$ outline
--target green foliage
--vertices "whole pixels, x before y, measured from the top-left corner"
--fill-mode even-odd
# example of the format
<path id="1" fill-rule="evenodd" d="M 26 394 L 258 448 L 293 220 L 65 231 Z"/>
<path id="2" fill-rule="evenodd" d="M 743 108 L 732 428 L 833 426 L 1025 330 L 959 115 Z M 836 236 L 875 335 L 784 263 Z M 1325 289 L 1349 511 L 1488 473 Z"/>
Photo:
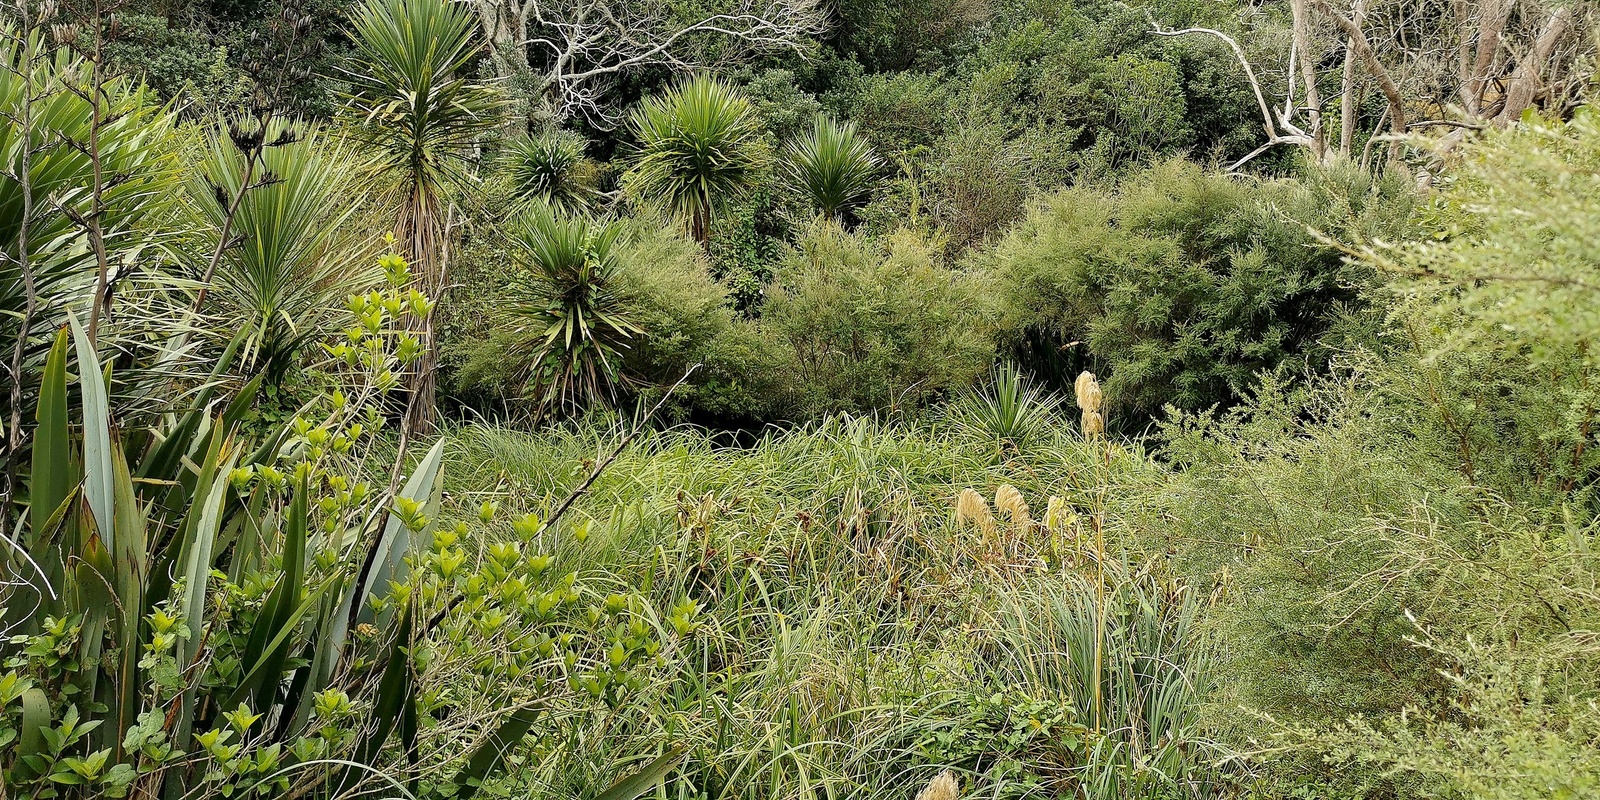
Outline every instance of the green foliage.
<path id="1" fill-rule="evenodd" d="M 584 216 L 562 216 L 548 204 L 535 203 L 517 220 L 511 233 L 520 257 L 510 309 L 519 326 L 512 332 L 518 341 L 514 357 L 526 378 L 528 390 L 538 402 L 538 413 L 567 412 L 615 401 L 621 366 L 619 353 L 641 330 L 628 314 L 616 282 L 621 266 L 615 253 L 623 227 L 613 220 L 592 221 Z"/>
<path id="2" fill-rule="evenodd" d="M 989 363 L 993 354 L 992 311 L 986 287 L 979 277 L 944 265 L 937 244 L 905 229 L 878 241 L 847 233 L 835 223 L 820 220 L 806 231 L 778 268 L 773 291 L 762 309 L 762 325 L 774 344 L 792 413 L 802 418 L 842 411 L 914 408 L 969 385 Z"/>
<path id="3" fill-rule="evenodd" d="M 617 374 L 609 386 L 622 400 L 635 395 L 651 395 L 679 380 L 694 364 L 702 365 L 675 395 L 667 414 L 678 417 L 692 409 L 718 418 L 736 420 L 764 417 L 774 393 L 769 350 L 754 324 L 735 316 L 726 288 L 711 276 L 703 249 L 684 236 L 649 223 L 611 223 L 617 237 L 608 250 L 611 266 L 604 294 L 609 312 L 626 321 L 629 332 L 625 338 L 609 330 L 607 361 Z M 527 353 L 539 344 L 533 328 L 518 332 L 518 315 L 549 306 L 533 302 L 554 303 L 553 283 L 515 278 L 502 285 L 478 284 L 477 296 L 485 323 L 483 339 L 468 337 L 455 346 L 464 360 L 456 377 L 458 391 L 479 393 L 515 401 L 528 386 Z M 551 344 L 557 354 L 565 346 L 563 340 Z"/>
<path id="4" fill-rule="evenodd" d="M 1042 434 L 1047 426 L 1056 422 L 1055 416 L 1063 403 L 1011 363 L 991 369 L 991 381 L 987 386 L 966 390 L 950 405 L 949 413 L 957 424 L 986 433 L 1002 443 L 1017 443 Z"/>
<path id="5" fill-rule="evenodd" d="M 1234 415 L 1188 417 L 1166 430 L 1168 456 L 1183 470 L 1139 526 L 1143 535 L 1176 551 L 1189 570 L 1216 576 L 1224 602 L 1209 624 L 1220 638 L 1228 692 L 1263 715 L 1252 723 L 1221 726 L 1285 752 L 1271 767 L 1279 784 L 1326 786 L 1326 797 L 1367 793 L 1406 797 L 1577 797 L 1593 791 L 1600 686 L 1587 633 L 1596 623 L 1594 542 L 1593 367 L 1584 344 L 1589 334 L 1566 282 L 1587 264 L 1564 258 L 1587 248 L 1586 217 L 1563 213 L 1590 201 L 1582 183 L 1596 136 L 1587 118 L 1565 126 L 1537 124 L 1474 144 L 1462 178 L 1419 215 L 1436 234 L 1417 245 L 1365 250 L 1362 259 L 1375 267 L 1406 269 L 1394 285 L 1406 295 L 1379 340 L 1384 350 L 1350 356 L 1344 376 L 1296 388 L 1272 381 Z"/>
<path id="6" fill-rule="evenodd" d="M 421 230 L 436 224 L 438 192 L 462 178 L 469 145 L 497 125 L 504 102 L 498 93 L 459 74 L 477 52 L 472 37 L 476 24 L 468 8 L 439 0 L 368 0 L 355 13 L 351 24 L 356 52 L 343 71 L 350 85 L 345 115 L 377 172 L 392 182 L 407 200 L 400 227 L 404 231 Z"/>
<path id="7" fill-rule="evenodd" d="M 682 774 L 665 788 L 669 796 L 896 798 L 910 800 L 937 771 L 954 766 L 966 796 L 1031 796 L 1043 787 L 1071 795 L 1081 790 L 1090 751 L 1101 738 L 1073 703 L 1082 698 L 1063 646 L 1073 622 L 1047 616 L 1044 607 L 1077 608 L 1095 562 L 1071 509 L 1090 508 L 1107 474 L 1116 482 L 1156 479 L 1160 472 L 1135 450 L 1091 448 L 1064 426 L 1048 428 L 1007 459 L 995 460 L 988 435 L 948 426 L 833 418 L 799 430 L 771 432 L 749 447 L 720 447 L 715 436 L 685 428 L 645 433 L 624 449 L 575 510 L 594 517 L 587 542 L 564 552 L 590 574 L 649 575 L 653 600 L 687 598 L 693 609 L 695 648 L 665 679 L 640 691 L 627 714 L 574 718 L 566 735 L 593 745 L 584 752 L 548 751 L 503 786 L 510 796 L 537 786 L 563 792 L 591 791 L 615 758 L 672 740 L 690 746 Z M 1218 752 L 1190 738 L 1192 714 L 1205 701 L 1204 652 L 1189 648 L 1198 598 L 1165 578 L 1142 577 L 1120 590 L 1121 574 L 1108 570 L 1111 627 L 1147 633 L 1105 663 L 1120 665 L 1104 708 L 1122 724 L 1152 705 L 1150 689 L 1191 678 L 1192 694 L 1167 689 L 1168 710 L 1184 694 L 1183 714 L 1111 733 L 1096 764 L 1130 766 L 1115 779 L 1148 787 L 1165 774 L 1203 786 Z M 452 473 L 451 493 L 497 482 L 514 499 L 561 495 L 582 472 L 577 466 L 624 432 L 589 426 L 533 433 L 477 426 L 461 433 L 471 471 Z M 1003 520 L 988 545 L 950 515 L 951 498 L 962 488 L 1011 484 L 1048 513 L 1045 520 Z M 1169 766 L 1180 749 L 1195 754 L 1189 771 Z M 1185 742 L 1162 750 L 1162 731 Z"/>
<path id="8" fill-rule="evenodd" d="M 1069 379 L 1087 362 L 1104 375 L 1107 396 L 1115 409 L 1137 420 L 1170 404 L 1189 411 L 1234 402 L 1262 371 L 1295 361 L 1319 369 L 1332 356 L 1321 337 L 1345 315 L 1359 310 L 1374 279 L 1370 268 L 1348 265 L 1334 248 L 1319 243 L 1308 226 L 1330 236 L 1355 239 L 1402 234 L 1411 196 L 1397 181 L 1376 179 L 1349 171 L 1316 176 L 1302 183 L 1278 182 L 1239 183 L 1182 162 L 1169 162 L 1128 180 L 1115 193 L 1073 188 L 1047 200 L 985 260 L 1004 292 L 1005 327 L 1013 342 L 1056 358 L 1081 346 L 1078 362 L 1041 370 Z"/>
<path id="9" fill-rule="evenodd" d="M 762 125 L 775 142 L 786 141 L 803 134 L 821 110 L 820 101 L 797 85 L 800 77 L 792 70 L 774 68 L 756 72 L 741 84 L 741 92 L 750 102 Z"/>
<path id="10" fill-rule="evenodd" d="M 107 58 L 121 72 L 133 75 L 163 99 L 183 98 L 187 103 L 199 107 L 201 114 L 220 113 L 249 95 L 248 81 L 233 64 L 227 62 L 228 50 L 215 46 L 204 31 L 185 26 L 176 28 L 166 17 L 137 13 L 119 15 L 119 35 L 105 46 Z"/>
<path id="11" fill-rule="evenodd" d="M 502 156 L 503 168 L 509 177 L 514 195 L 520 199 L 536 199 L 568 213 L 586 211 L 595 199 L 596 167 L 585 155 L 585 141 L 581 135 L 571 131 L 555 130 L 532 136 L 517 137 L 506 144 Z"/>
<path id="12" fill-rule="evenodd" d="M 1230 754 L 1209 741 L 1202 712 L 1213 693 L 1212 655 L 1197 626 L 1202 606 L 1193 589 L 1178 580 L 1110 561 L 1104 600 L 1086 569 L 1040 586 L 1021 585 L 1005 593 L 996 616 L 994 682 L 1056 714 L 1047 718 L 1034 707 L 1026 722 L 1007 732 L 1011 752 L 1032 763 L 1026 774 L 1042 776 L 1044 785 L 1092 798 L 1155 797 L 1209 797 L 1222 795 L 1230 781 L 1226 771 L 1218 768 Z"/>
<path id="13" fill-rule="evenodd" d="M 1595 241 L 1586 234 L 1596 211 L 1596 166 L 1600 164 L 1600 114 L 1586 106 L 1567 124 L 1533 117 L 1514 135 L 1499 135 L 1470 147 L 1464 164 L 1438 199 L 1420 212 L 1432 230 L 1419 241 L 1366 250 L 1361 255 L 1385 269 L 1421 279 L 1407 285 L 1410 293 L 1438 304 L 1440 324 L 1449 324 L 1464 314 L 1478 323 L 1457 330 L 1448 344 L 1457 348 L 1493 341 L 1503 331 L 1534 344 L 1536 356 L 1573 347 L 1587 348 L 1600 324 L 1594 304 Z"/>
<path id="14" fill-rule="evenodd" d="M 101 114 L 107 121 L 96 134 L 103 173 L 121 177 L 104 183 L 103 208 L 95 212 L 92 188 L 94 166 L 86 151 L 93 115 L 84 81 L 88 70 L 66 51 L 49 52 L 37 36 L 24 37 L 8 26 L 0 29 L 0 168 L 0 347 L 8 364 L 20 337 L 23 341 L 26 368 L 15 378 L 30 396 L 51 338 L 68 306 L 81 306 L 93 294 L 97 260 L 82 220 L 96 212 L 106 247 L 113 252 L 136 252 L 152 243 L 155 225 L 178 195 L 179 168 L 169 137 L 175 120 L 147 91 L 118 79 L 102 86 Z M 21 267 L 21 234 L 27 224 L 27 261 L 36 300 L 27 330 L 19 330 L 27 304 L 28 286 Z M 29 149 L 31 186 L 25 201 L 20 175 L 23 149 Z M 9 391 L 0 393 L 0 417 L 9 421 L 13 402 Z M 22 127 L 24 118 L 31 118 L 31 130 Z M 23 113 L 31 96 L 31 112 Z"/>
<path id="15" fill-rule="evenodd" d="M 880 163 L 866 142 L 857 135 L 854 125 L 847 122 L 842 124 L 826 116 L 817 116 L 811 134 L 790 143 L 787 148 L 785 167 L 791 185 L 824 217 L 838 219 L 852 207 L 864 201 L 872 189 Z"/>
<path id="16" fill-rule="evenodd" d="M 545 134 L 499 139 L 505 98 L 485 83 L 474 7 L 443 0 L 368 0 L 336 36 L 328 0 L 218 0 L 157 17 L 146 2 L 0 44 L 0 350 L 5 353 L 0 471 L 0 794 L 24 797 L 354 796 L 749 800 L 1027 798 L 1579 798 L 1600 792 L 1600 593 L 1596 351 L 1600 120 L 1591 111 L 1451 137 L 1421 190 L 1399 161 L 1388 176 L 1272 150 L 1244 177 L 1207 170 L 1261 143 L 1259 109 L 1231 50 L 1204 36 L 1150 36 L 1149 19 L 1234 33 L 1253 64 L 1279 64 L 1290 40 L 1286 8 L 1168 0 L 1131 6 L 1039 0 L 854 0 L 829 8 L 836 27 L 788 56 L 700 30 L 673 43 L 715 71 L 627 70 L 601 89 L 640 102 L 629 118 L 546 119 Z M 463 405 L 537 430 L 448 422 L 449 440 L 427 441 L 436 315 Z M 1084 368 L 1104 377 L 1111 431 L 1083 437 L 1058 393 Z M 337 86 L 314 78 L 324 47 L 352 47 Z M 632 11 L 690 24 L 711 7 L 645 4 Z M 109 283 L 92 332 L 82 323 L 101 262 Z M 1368 128 L 1384 104 L 1360 77 L 1354 98 Z M 339 100 L 337 127 L 291 117 Z M 1380 40 L 1394 21 L 1374 6 L 1365 25 Z M 1269 101 L 1294 76 L 1262 69 Z M 544 91 L 524 74 L 513 91 L 536 105 Z M 1313 25 L 1313 60 L 1338 42 Z M 400 253 L 371 261 L 383 235 Z"/>
<path id="17" fill-rule="evenodd" d="M 204 232 L 193 258 L 203 273 L 225 225 L 237 243 L 224 249 L 211 287 L 222 307 L 215 329 L 243 332 L 240 367 L 265 372 L 269 384 L 278 384 L 304 345 L 325 335 L 340 304 L 349 293 L 365 293 L 383 280 L 375 265 L 364 269 L 357 264 L 371 264 L 369 240 L 350 230 L 350 221 L 362 204 L 353 152 L 314 127 L 281 123 L 259 133 L 267 143 L 254 166 L 218 132 L 209 138 L 206 156 L 189 178 L 189 198 Z"/>
<path id="18" fill-rule="evenodd" d="M 971 29 L 991 20 L 993 3 L 984 0 L 938 0 L 934 2 L 915 2 L 911 0 L 856 0 L 839 6 L 840 49 L 859 60 L 875 71 L 891 72 L 936 63 L 939 56 Z"/>
<path id="19" fill-rule="evenodd" d="M 635 163 L 623 179 L 628 192 L 641 202 L 658 204 L 666 213 L 683 221 L 693 238 L 703 243 L 708 242 L 713 217 L 731 200 L 746 190 L 767 158 L 761 142 L 759 125 L 749 101 L 721 79 L 701 75 L 669 89 L 659 97 L 648 99 L 630 117 L 631 130 L 639 142 Z"/>
<path id="20" fill-rule="evenodd" d="M 83 436 L 76 441 L 67 423 L 67 334 L 59 336 L 43 375 L 29 515 L 6 569 L 27 578 L 4 587 L 6 642 L 0 645 L 0 773 L 9 789 L 44 798 L 203 794 L 262 797 L 407 781 L 446 795 L 469 796 L 505 762 L 496 747 L 514 746 L 528 732 L 528 709 L 602 701 L 614 708 L 639 688 L 661 645 L 634 593 L 622 590 L 595 597 L 547 553 L 560 528 L 527 514 L 508 526 L 512 532 L 468 562 L 465 523 L 445 526 L 438 489 L 446 440 L 436 442 L 395 489 L 374 491 L 366 478 L 383 446 L 379 405 L 407 362 L 407 317 L 427 313 L 402 287 L 410 277 L 403 260 L 385 258 L 390 288 L 358 309 L 348 342 L 328 347 L 345 384 L 261 442 L 235 434 L 259 379 L 213 417 L 208 386 L 194 409 L 152 431 L 116 430 L 94 347 L 75 318 L 69 318 L 79 369 Z M 478 513 L 482 527 L 498 519 L 492 504 Z M 480 746 L 473 731 L 480 727 L 500 732 Z M 458 708 L 462 690 L 473 705 Z"/>
<path id="21" fill-rule="evenodd" d="M 704 252 L 686 237 L 648 225 L 636 225 L 618 257 L 625 266 L 618 279 L 630 316 L 643 332 L 623 355 L 624 370 L 638 381 L 648 395 L 681 379 L 692 365 L 702 365 L 674 395 L 671 413 L 679 416 L 690 410 L 715 419 L 738 421 L 765 418 L 776 393 L 771 353 L 756 324 L 735 313 L 727 286 L 712 276 Z"/>

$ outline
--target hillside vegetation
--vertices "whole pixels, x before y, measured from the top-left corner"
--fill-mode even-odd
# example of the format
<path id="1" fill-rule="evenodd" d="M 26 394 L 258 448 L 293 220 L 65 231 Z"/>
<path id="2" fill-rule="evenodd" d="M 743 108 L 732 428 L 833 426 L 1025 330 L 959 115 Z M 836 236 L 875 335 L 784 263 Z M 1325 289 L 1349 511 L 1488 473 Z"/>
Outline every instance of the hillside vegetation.
<path id="1" fill-rule="evenodd" d="M 0 16 L 0 798 L 539 798 L 543 800 L 1424 800 L 1574 800 L 1600 794 L 1600 116 L 1588 104 L 1596 53 L 1593 3 L 1231 2 L 455 0 L 17 1 Z"/>

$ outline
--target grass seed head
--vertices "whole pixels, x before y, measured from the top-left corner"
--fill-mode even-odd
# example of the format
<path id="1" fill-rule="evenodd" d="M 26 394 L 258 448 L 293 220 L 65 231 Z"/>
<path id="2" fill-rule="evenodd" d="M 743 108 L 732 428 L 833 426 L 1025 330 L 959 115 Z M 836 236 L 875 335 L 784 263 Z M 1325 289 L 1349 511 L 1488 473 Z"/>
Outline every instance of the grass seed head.
<path id="1" fill-rule="evenodd" d="M 1002 484 L 997 490 L 995 497 L 995 509 L 1004 512 L 1013 524 L 1028 525 L 1032 522 L 1028 506 L 1020 492 L 1017 488 L 1009 484 Z"/>
<path id="2" fill-rule="evenodd" d="M 955 510 L 958 523 L 971 524 L 979 528 L 986 539 L 992 535 L 995 527 L 993 517 L 986 501 L 979 493 L 969 487 L 962 490 L 958 496 Z"/>
<path id="3" fill-rule="evenodd" d="M 916 795 L 916 800 L 958 800 L 960 792 L 959 782 L 951 770 L 945 770 L 938 774 Z"/>
<path id="4" fill-rule="evenodd" d="M 1051 495 L 1048 500 L 1044 523 L 1047 528 L 1054 528 L 1064 520 L 1065 508 L 1065 501 L 1060 497 Z"/>
<path id="5" fill-rule="evenodd" d="M 1098 413 L 1101 409 L 1102 393 L 1100 385 L 1093 373 L 1088 371 L 1083 371 L 1075 381 L 1075 392 L 1077 405 L 1086 414 L 1092 412 Z"/>
<path id="6" fill-rule="evenodd" d="M 1085 437 L 1092 440 L 1104 433 L 1105 428 L 1104 419 L 1100 412 L 1096 411 L 1085 411 L 1082 416 L 1081 426 Z"/>

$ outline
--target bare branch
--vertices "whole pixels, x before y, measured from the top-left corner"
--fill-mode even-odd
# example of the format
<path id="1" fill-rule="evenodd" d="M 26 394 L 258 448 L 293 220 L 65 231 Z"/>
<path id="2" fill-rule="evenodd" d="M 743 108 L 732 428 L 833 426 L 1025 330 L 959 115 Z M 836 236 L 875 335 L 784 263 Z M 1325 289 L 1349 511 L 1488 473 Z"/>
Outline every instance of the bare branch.
<path id="1" fill-rule="evenodd" d="M 615 115 L 603 101 L 609 87 L 616 77 L 651 66 L 683 72 L 709 67 L 694 44 L 702 37 L 714 37 L 734 55 L 785 50 L 800 52 L 807 38 L 824 30 L 824 16 L 816 0 L 733 0 L 699 18 L 680 19 L 658 0 L 472 0 L 490 46 L 493 64 L 504 75 L 523 73 L 539 76 L 545 100 L 559 118 L 582 114 L 598 120 L 611 120 Z"/>

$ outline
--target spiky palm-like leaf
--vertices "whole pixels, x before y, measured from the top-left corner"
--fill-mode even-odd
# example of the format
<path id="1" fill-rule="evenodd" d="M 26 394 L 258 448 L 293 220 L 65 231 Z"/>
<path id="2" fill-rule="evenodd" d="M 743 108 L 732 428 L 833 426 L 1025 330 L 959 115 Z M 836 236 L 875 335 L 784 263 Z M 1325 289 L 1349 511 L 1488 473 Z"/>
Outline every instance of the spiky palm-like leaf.
<path id="1" fill-rule="evenodd" d="M 422 292 L 436 297 L 444 286 L 447 206 L 444 190 L 465 178 L 473 142 L 498 125 L 506 100 L 496 89 L 458 75 L 476 52 L 473 37 L 476 21 L 466 5 L 445 0 L 366 0 L 354 14 L 352 30 L 356 54 L 345 70 L 352 86 L 344 116 L 357 133 L 381 181 L 394 189 L 395 233 L 403 256 L 415 267 Z M 434 381 L 431 317 L 422 321 L 419 331 L 427 354 L 410 378 L 411 404 L 406 416 L 407 429 L 418 430 L 432 425 Z"/>
<path id="2" fill-rule="evenodd" d="M 472 142 L 498 124 L 505 100 L 494 88 L 457 75 L 475 54 L 473 17 L 465 6 L 445 0 L 368 0 L 354 13 L 352 31 L 357 54 L 344 70 L 350 84 L 346 117 L 367 146 L 376 166 L 409 192 L 422 188 L 433 192 L 463 175 Z"/>
<path id="3" fill-rule="evenodd" d="M 616 385 L 621 381 L 619 352 L 640 330 L 627 313 L 617 280 L 621 266 L 615 254 L 623 226 L 615 220 L 595 221 L 583 216 L 562 216 L 546 203 L 535 203 L 513 225 L 512 240 L 519 252 L 522 268 L 516 274 L 517 295 L 511 310 L 520 319 L 519 337 L 526 345 L 520 356 L 541 412 L 552 410 L 568 411 L 614 399 Z"/>
<path id="4" fill-rule="evenodd" d="M 1022 443 L 1031 436 L 1044 432 L 1063 404 L 1061 399 L 1038 384 L 1013 364 L 993 368 L 991 383 L 983 388 L 968 391 L 951 404 L 950 415 L 956 424 L 992 437 L 1003 442 Z"/>
<path id="5" fill-rule="evenodd" d="M 245 365 L 264 370 L 271 377 L 280 375 L 303 344 L 325 330 L 328 315 L 347 293 L 365 290 L 382 278 L 364 242 L 344 227 L 361 202 L 351 152 L 324 134 L 301 125 L 281 124 L 266 132 L 266 140 L 285 143 L 263 149 L 258 177 L 242 196 L 230 232 L 239 242 L 226 250 L 215 277 L 215 288 L 230 329 L 244 333 L 241 355 Z M 190 195 L 203 229 L 218 236 L 227 216 L 229 199 L 237 195 L 246 173 L 245 156 L 219 137 L 212 140 L 207 155 L 190 181 Z M 208 242 L 203 251 L 209 255 L 214 245 Z"/>
<path id="6" fill-rule="evenodd" d="M 846 211 L 864 201 L 875 186 L 881 163 L 866 140 L 858 134 L 853 122 L 840 123 L 825 115 L 818 115 L 811 133 L 791 142 L 786 149 L 785 171 L 791 186 L 811 203 L 824 216 L 837 219 Z"/>
<path id="7" fill-rule="evenodd" d="M 570 131 L 551 131 L 542 134 L 515 138 L 508 143 L 502 161 L 516 196 L 522 199 L 543 201 L 560 210 L 574 212 L 588 210 L 596 195 L 593 185 L 595 168 L 585 155 L 585 141 L 581 135 Z"/>
<path id="8" fill-rule="evenodd" d="M 642 201 L 660 204 L 667 212 L 684 221 L 695 240 L 708 243 L 712 215 L 748 187 L 766 160 L 760 136 L 760 128 L 750 103 L 725 81 L 701 75 L 643 103 L 630 118 L 633 131 L 640 143 L 637 161 L 625 179 L 629 192 Z"/>
<path id="9" fill-rule="evenodd" d="M 0 360 L 9 365 L 20 336 L 25 351 L 20 380 L 26 406 L 53 334 L 63 322 L 63 309 L 84 304 L 93 292 L 96 258 L 80 221 L 92 212 L 93 162 L 79 145 L 89 141 L 92 115 L 89 101 L 77 93 L 88 71 L 63 48 L 50 55 L 36 35 L 24 37 L 8 26 L 0 26 Z M 104 84 L 98 144 L 103 173 L 118 177 L 105 188 L 99 222 L 110 257 L 117 263 L 146 244 L 161 244 L 143 222 L 163 214 L 181 176 L 173 148 L 166 145 L 175 118 L 144 90 L 119 79 Z M 25 148 L 30 159 L 27 261 L 36 301 L 26 330 L 18 330 L 28 301 L 20 248 L 24 216 L 24 187 L 19 180 Z M 0 391 L 0 421 L 9 422 L 11 400 L 9 391 Z M 31 133 L 23 133 L 24 101 L 32 96 Z"/>

